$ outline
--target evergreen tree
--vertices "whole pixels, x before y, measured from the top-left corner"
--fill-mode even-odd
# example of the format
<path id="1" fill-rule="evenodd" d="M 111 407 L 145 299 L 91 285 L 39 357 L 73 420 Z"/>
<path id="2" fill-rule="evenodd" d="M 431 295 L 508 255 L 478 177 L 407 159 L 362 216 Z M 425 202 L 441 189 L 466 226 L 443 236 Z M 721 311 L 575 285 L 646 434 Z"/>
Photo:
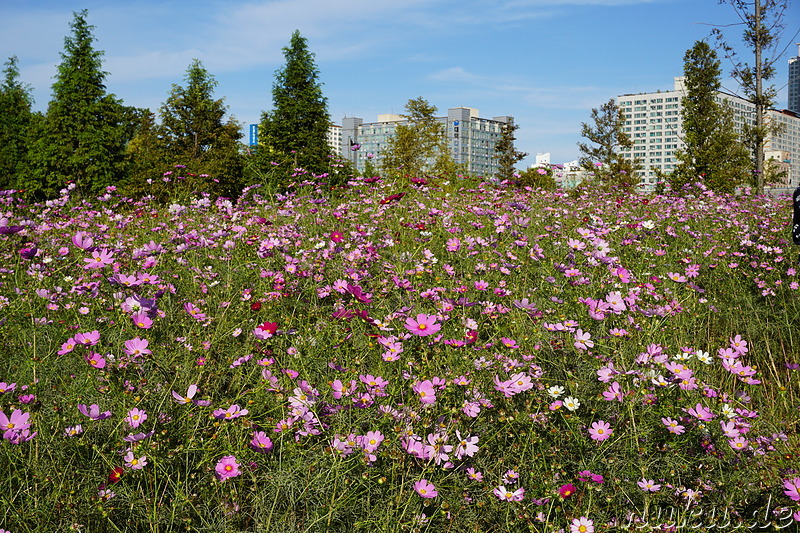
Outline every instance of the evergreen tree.
<path id="1" fill-rule="evenodd" d="M 581 135 L 593 144 L 578 143 L 578 147 L 582 155 L 579 160 L 582 167 L 587 170 L 594 173 L 596 179 L 606 187 L 621 187 L 629 190 L 633 188 L 638 180 L 634 174 L 640 169 L 640 162 L 636 159 L 626 159 L 623 154 L 624 149 L 630 150 L 634 144 L 624 130 L 625 116 L 613 98 L 598 109 L 594 107 L 591 112 L 592 125 L 581 123 Z"/>
<path id="2" fill-rule="evenodd" d="M 297 30 L 293 33 L 288 47 L 282 48 L 286 64 L 276 72 L 272 91 L 273 109 L 263 113 L 258 132 L 257 158 L 259 167 L 264 171 L 270 170 L 272 162 L 280 163 L 283 168 L 302 168 L 309 172 L 320 174 L 328 170 L 331 151 L 327 141 L 327 134 L 330 124 L 326 99 L 323 95 L 318 70 L 314 61 L 314 54 L 309 51 L 306 39 Z"/>
<path id="3" fill-rule="evenodd" d="M 17 57 L 11 57 L 6 64 L 4 80 L 0 86 L 0 144 L 0 189 L 6 189 L 15 187 L 19 176 L 23 173 L 25 168 L 32 117 L 31 108 L 33 101 L 29 87 L 20 83 Z"/>
<path id="4" fill-rule="evenodd" d="M 528 155 L 527 153 L 515 150 L 514 140 L 516 140 L 515 133 L 519 126 L 512 123 L 506 123 L 501 128 L 501 137 L 495 146 L 495 151 L 498 155 L 499 169 L 497 173 L 497 177 L 502 180 L 512 180 L 516 171 L 515 167 L 516 163 L 520 161 Z"/>
<path id="5" fill-rule="evenodd" d="M 86 23 L 87 10 L 75 14 L 70 26 L 73 34 L 65 38 L 65 47 L 53 87 L 53 97 L 49 104 L 42 128 L 29 153 L 30 173 L 20 180 L 34 197 L 50 197 L 69 181 L 75 182 L 79 192 L 96 193 L 105 187 L 119 182 L 125 175 L 125 146 L 132 136 L 137 118 L 137 110 L 125 106 L 113 95 L 107 94 L 104 81 L 107 74 L 100 69 L 102 52 L 94 49 L 93 27 Z"/>
<path id="6" fill-rule="evenodd" d="M 737 185 L 748 181 L 751 164 L 747 149 L 740 142 L 734 129 L 733 112 L 728 103 L 717 103 L 717 96 L 721 86 L 721 71 L 716 52 L 704 41 L 697 41 L 693 47 L 687 51 L 684 57 L 684 67 L 686 95 L 682 100 L 682 115 L 685 149 L 675 153 L 679 163 L 668 179 L 673 190 L 679 190 L 683 185 L 700 180 L 713 190 L 730 193 Z"/>
<path id="7" fill-rule="evenodd" d="M 405 119 L 405 123 L 397 123 L 393 137 L 389 138 L 386 151 L 381 155 L 381 167 L 385 173 L 413 176 L 433 175 L 438 176 L 447 176 L 458 172 L 459 168 L 453 160 L 447 147 L 446 130 L 444 124 L 436 118 L 437 108 L 422 97 L 408 101 L 405 107 L 406 113 L 400 115 Z"/>
<path id="8" fill-rule="evenodd" d="M 156 127 L 152 119 L 146 119 L 141 123 L 134 148 L 140 155 L 148 157 L 160 171 L 167 171 L 162 165 L 185 165 L 184 178 L 192 173 L 190 187 L 197 190 L 219 194 L 234 195 L 243 187 L 242 178 L 244 164 L 239 142 L 242 137 L 241 125 L 233 117 L 225 119 L 227 109 L 223 99 L 215 99 L 213 95 L 217 82 L 196 58 L 187 69 L 184 86 L 174 84 L 166 101 L 160 109 L 161 125 Z"/>

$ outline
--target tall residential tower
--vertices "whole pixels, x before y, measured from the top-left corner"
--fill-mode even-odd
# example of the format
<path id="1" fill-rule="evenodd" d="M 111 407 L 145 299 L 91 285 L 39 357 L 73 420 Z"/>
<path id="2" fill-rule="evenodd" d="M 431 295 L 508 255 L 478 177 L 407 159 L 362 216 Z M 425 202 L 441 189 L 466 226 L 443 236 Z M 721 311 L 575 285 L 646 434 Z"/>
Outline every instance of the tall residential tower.
<path id="1" fill-rule="evenodd" d="M 788 95 L 788 109 L 796 113 L 800 113 L 800 43 L 797 43 L 798 47 L 798 55 L 789 59 Z"/>

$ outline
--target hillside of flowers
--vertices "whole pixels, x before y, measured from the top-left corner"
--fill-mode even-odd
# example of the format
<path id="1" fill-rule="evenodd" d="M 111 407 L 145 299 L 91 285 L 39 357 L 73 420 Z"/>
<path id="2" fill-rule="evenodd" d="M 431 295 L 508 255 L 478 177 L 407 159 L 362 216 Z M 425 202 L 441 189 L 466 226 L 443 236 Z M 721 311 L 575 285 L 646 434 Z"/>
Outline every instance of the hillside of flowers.
<path id="1" fill-rule="evenodd" d="M 682 196 L 638 196 L 589 190 L 548 192 L 475 180 L 444 181 L 418 178 L 405 182 L 362 177 L 333 192 L 301 181 L 282 194 L 251 187 L 235 200 L 187 192 L 167 202 L 119 197 L 113 187 L 98 198 L 78 198 L 69 187 L 47 204 L 27 205 L 11 190 L 0 195 L 0 528 L 11 533 L 54 531 L 208 531 L 567 532 L 786 529 L 800 524 L 800 307 L 797 253 L 789 240 L 789 200 L 748 193 L 720 197 L 698 185 Z"/>

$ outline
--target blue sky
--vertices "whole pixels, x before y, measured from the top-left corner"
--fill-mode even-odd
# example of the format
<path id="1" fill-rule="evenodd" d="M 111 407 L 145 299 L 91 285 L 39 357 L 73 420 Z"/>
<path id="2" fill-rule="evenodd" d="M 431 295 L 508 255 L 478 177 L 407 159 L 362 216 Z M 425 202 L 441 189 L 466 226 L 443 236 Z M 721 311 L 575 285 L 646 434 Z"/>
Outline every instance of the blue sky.
<path id="1" fill-rule="evenodd" d="M 199 59 L 219 83 L 215 95 L 225 98 L 231 114 L 245 124 L 258 122 L 261 112 L 270 108 L 273 74 L 283 63 L 282 49 L 296 28 L 307 38 L 316 60 L 332 120 L 340 124 L 344 115 L 375 121 L 379 113 L 402 112 L 405 102 L 422 95 L 444 114 L 449 107 L 465 106 L 479 109 L 482 117 L 512 115 L 519 125 L 517 147 L 530 154 L 521 164 L 533 163 L 535 154 L 550 151 L 554 163 L 577 159 L 581 122 L 588 122 L 591 109 L 620 94 L 672 89 L 673 77 L 682 74 L 684 53 L 696 40 L 708 37 L 712 26 L 739 22 L 733 9 L 714 0 L 256 0 L 236 2 L 216 0 L 161 0 L 156 2 L 103 0 L 0 0 L 0 58 L 19 57 L 22 81 L 33 86 L 36 109 L 45 110 L 73 11 L 89 9 L 88 22 L 95 26 L 96 49 L 104 51 L 107 89 L 129 105 L 156 110 L 165 100 L 173 83 L 182 84 L 185 71 L 194 58 Z M 787 60 L 797 52 L 800 9 L 789 9 L 774 84 L 778 90 L 777 107 L 786 107 Z M 728 41 L 747 59 L 751 57 L 741 44 L 741 28 L 723 28 Z M 731 92 L 738 88 L 727 78 L 723 82 Z M 723 67 L 727 73 L 730 64 L 723 58 Z"/>

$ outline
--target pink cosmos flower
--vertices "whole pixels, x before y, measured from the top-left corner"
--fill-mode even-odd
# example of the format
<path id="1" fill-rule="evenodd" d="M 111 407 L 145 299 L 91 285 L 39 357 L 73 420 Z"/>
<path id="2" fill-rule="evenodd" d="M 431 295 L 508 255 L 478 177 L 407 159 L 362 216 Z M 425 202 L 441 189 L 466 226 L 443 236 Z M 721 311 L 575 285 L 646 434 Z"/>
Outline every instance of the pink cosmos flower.
<path id="1" fill-rule="evenodd" d="M 434 498 L 439 494 L 435 486 L 426 479 L 422 479 L 414 483 L 414 489 L 417 493 L 417 494 L 423 498 Z"/>
<path id="2" fill-rule="evenodd" d="M 239 470 L 240 466 L 235 456 L 223 456 L 218 462 L 215 467 L 216 474 L 219 480 L 223 481 L 240 475 L 241 471 Z"/>
<path id="3" fill-rule="evenodd" d="M 250 448 L 260 453 L 267 453 L 273 449 L 273 444 L 271 440 L 264 431 L 260 431 L 254 432 L 251 440 L 249 444 Z"/>
<path id="4" fill-rule="evenodd" d="M 197 385 L 193 384 L 188 387 L 188 388 L 186 397 L 181 395 L 175 391 L 172 391 L 172 395 L 177 402 L 181 404 L 186 404 L 191 403 L 198 389 Z"/>
<path id="5" fill-rule="evenodd" d="M 559 496 L 564 499 L 566 499 L 573 495 L 577 490 L 574 484 L 570 483 L 562 485 L 559 489 Z"/>
<path id="6" fill-rule="evenodd" d="M 138 428 L 148 417 L 147 413 L 143 410 L 136 408 L 132 408 L 134 409 L 130 410 L 124 420 L 132 429 Z"/>
<path id="7" fill-rule="evenodd" d="M 278 325 L 277 323 L 269 322 L 264 322 L 264 323 L 256 327 L 253 332 L 253 335 L 257 338 L 261 340 L 265 340 L 271 337 L 276 333 Z"/>
<path id="8" fill-rule="evenodd" d="M 656 484 L 654 480 L 649 480 L 644 478 L 636 483 L 643 491 L 648 492 L 656 492 L 660 490 L 661 486 L 660 484 Z"/>
<path id="9" fill-rule="evenodd" d="M 77 407 L 80 413 L 88 417 L 93 420 L 101 420 L 106 419 L 111 417 L 112 415 L 111 411 L 100 412 L 100 407 L 96 404 L 91 404 L 89 407 L 84 404 L 78 404 Z"/>
<path id="10" fill-rule="evenodd" d="M 584 332 L 579 328 L 574 335 L 575 340 L 574 345 L 576 349 L 583 350 L 594 347 L 594 342 L 590 340 L 591 336 L 589 332 Z"/>
<path id="11" fill-rule="evenodd" d="M 421 403 L 426 404 L 433 404 L 436 400 L 436 392 L 431 381 L 429 380 L 425 380 L 417 383 L 412 387 L 413 391 L 417 394 L 420 399 Z"/>
<path id="12" fill-rule="evenodd" d="M 242 409 L 236 404 L 232 404 L 227 410 L 222 408 L 217 409 L 213 412 L 213 416 L 218 419 L 231 420 L 246 415 L 250 412 L 246 409 Z"/>
<path id="13" fill-rule="evenodd" d="M 148 329 L 152 327 L 153 321 L 145 312 L 140 312 L 130 316 L 134 324 L 141 329 Z"/>
<path id="14" fill-rule="evenodd" d="M 685 427 L 679 424 L 679 422 L 671 418 L 662 418 L 662 422 L 672 434 L 680 435 L 685 432 Z"/>
<path id="15" fill-rule="evenodd" d="M 463 438 L 458 430 L 456 430 L 456 439 L 459 441 L 455 450 L 455 455 L 458 459 L 462 459 L 465 456 L 472 457 L 478 452 L 479 448 L 477 444 L 479 440 L 479 436 L 471 436 Z"/>
<path id="16" fill-rule="evenodd" d="M 87 333 L 78 333 L 72 338 L 76 344 L 81 344 L 85 346 L 91 346 L 95 345 L 99 342 L 100 336 L 99 331 L 95 330 Z"/>
<path id="17" fill-rule="evenodd" d="M 0 428 L 3 432 L 3 438 L 10 440 L 19 433 L 24 431 L 30 428 L 30 424 L 28 421 L 31 413 L 25 413 L 18 409 L 14 409 L 9 417 L 2 411 L 0 411 Z"/>
<path id="18" fill-rule="evenodd" d="M 365 435 L 357 437 L 357 442 L 364 450 L 368 452 L 372 452 L 376 450 L 384 440 L 384 436 L 382 435 L 380 431 L 369 431 Z"/>
<path id="19" fill-rule="evenodd" d="M 583 515 L 582 517 L 573 519 L 570 528 L 570 533 L 594 533 L 595 529 L 593 523 L 593 521 Z"/>
<path id="20" fill-rule="evenodd" d="M 149 354 L 153 353 L 148 349 L 149 341 L 146 339 L 142 339 L 138 337 L 130 340 L 125 341 L 124 346 L 126 347 L 122 350 L 128 355 L 134 356 L 140 356 Z"/>
<path id="21" fill-rule="evenodd" d="M 98 353 L 94 352 L 90 352 L 89 354 L 85 356 L 86 361 L 94 368 L 103 369 L 106 365 L 106 360 Z"/>
<path id="22" fill-rule="evenodd" d="M 136 458 L 132 451 L 128 451 L 124 458 L 125 465 L 133 470 L 140 470 L 144 468 L 148 464 L 146 456 Z"/>
<path id="23" fill-rule="evenodd" d="M 482 472 L 478 471 L 477 471 L 472 467 L 470 467 L 466 469 L 467 477 L 471 480 L 481 482 L 479 481 L 483 481 L 483 476 Z"/>
<path id="24" fill-rule="evenodd" d="M 785 488 L 784 493 L 792 500 L 796 502 L 800 501 L 800 477 L 797 477 L 790 480 L 784 480 L 783 487 Z"/>
<path id="25" fill-rule="evenodd" d="M 84 260 L 87 264 L 83 266 L 86 269 L 91 269 L 102 268 L 107 265 L 113 263 L 113 254 L 107 250 L 96 250 L 92 252 L 92 258 L 85 258 Z"/>
<path id="26" fill-rule="evenodd" d="M 707 421 L 713 419 L 716 415 L 711 411 L 702 405 L 698 403 L 695 407 L 687 410 L 688 414 L 696 418 L 700 421 Z"/>
<path id="27" fill-rule="evenodd" d="M 724 435 L 729 438 L 734 438 L 740 436 L 740 432 L 736 426 L 736 423 L 733 421 L 728 421 L 726 422 L 724 421 L 720 423 Z"/>
<path id="28" fill-rule="evenodd" d="M 494 495 L 501 500 L 508 501 L 521 501 L 524 499 L 525 489 L 521 487 L 514 491 L 512 491 L 501 485 L 493 490 Z"/>
<path id="29" fill-rule="evenodd" d="M 79 249 L 86 250 L 92 246 L 93 242 L 93 238 L 87 234 L 83 232 L 79 231 L 71 239 L 73 244 Z"/>
<path id="30" fill-rule="evenodd" d="M 441 325 L 436 322 L 436 316 L 421 313 L 416 316 L 416 319 L 410 317 L 406 319 L 405 328 L 413 334 L 419 336 L 428 336 L 436 333 L 441 329 Z"/>
<path id="31" fill-rule="evenodd" d="M 63 355 L 72 351 L 73 351 L 77 344 L 74 338 L 69 338 L 66 342 L 62 344 L 61 349 L 56 353 L 59 355 Z"/>
<path id="32" fill-rule="evenodd" d="M 616 400 L 622 403 L 623 398 L 619 383 L 615 381 L 609 387 L 606 392 L 601 393 L 606 401 L 612 401 Z"/>
<path id="33" fill-rule="evenodd" d="M 749 441 L 742 436 L 739 436 L 729 440 L 728 442 L 731 448 L 736 451 L 741 451 L 746 450 L 749 446 Z"/>
<path id="34" fill-rule="evenodd" d="M 601 420 L 594 422 L 589 430 L 590 437 L 594 440 L 598 441 L 602 441 L 607 439 L 613 434 L 613 430 L 609 424 Z"/>
<path id="35" fill-rule="evenodd" d="M 16 383 L 13 383 L 9 384 L 5 382 L 0 382 L 0 394 L 3 394 L 7 392 L 11 392 L 15 390 L 16 388 Z"/>

